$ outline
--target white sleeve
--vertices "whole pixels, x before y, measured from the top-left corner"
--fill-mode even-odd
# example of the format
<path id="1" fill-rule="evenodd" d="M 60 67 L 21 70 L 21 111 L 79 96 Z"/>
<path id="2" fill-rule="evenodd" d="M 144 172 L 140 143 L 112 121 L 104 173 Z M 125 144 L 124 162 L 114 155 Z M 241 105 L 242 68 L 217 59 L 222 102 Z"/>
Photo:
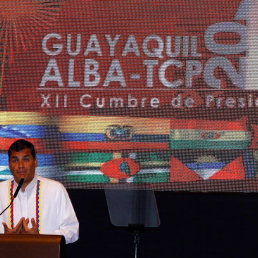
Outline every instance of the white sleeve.
<path id="1" fill-rule="evenodd" d="M 59 190 L 59 204 L 57 208 L 59 208 L 59 220 L 60 218 L 59 228 L 53 232 L 53 234 L 62 235 L 65 237 L 66 244 L 72 243 L 78 240 L 79 236 L 79 223 L 72 205 L 71 201 L 67 192 L 63 185 L 62 185 Z"/>
<path id="2" fill-rule="evenodd" d="M 0 187 L 0 213 L 10 204 L 8 198 L 8 190 L 9 180 L 7 183 L 7 181 L 5 182 L 1 182 Z M 4 222 L 8 225 L 8 208 L 0 217 L 0 234 L 3 234 L 4 232 L 4 228 L 2 224 Z"/>

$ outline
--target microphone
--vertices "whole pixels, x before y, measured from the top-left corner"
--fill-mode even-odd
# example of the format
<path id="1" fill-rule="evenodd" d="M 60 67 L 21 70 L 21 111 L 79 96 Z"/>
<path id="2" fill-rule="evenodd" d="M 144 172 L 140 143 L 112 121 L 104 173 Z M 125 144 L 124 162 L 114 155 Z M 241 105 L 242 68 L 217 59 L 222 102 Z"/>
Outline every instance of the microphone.
<path id="1" fill-rule="evenodd" d="M 13 201 L 16 197 L 17 196 L 20 189 L 24 181 L 24 178 L 21 178 L 21 179 L 14 194 L 12 199 L 10 203 L 0 214 L 0 216 L 9 208 Z"/>
<path id="2" fill-rule="evenodd" d="M 24 181 L 24 178 L 21 178 L 21 179 L 14 194 L 13 197 L 13 199 L 17 197 L 15 196 L 17 196 L 20 189 Z"/>

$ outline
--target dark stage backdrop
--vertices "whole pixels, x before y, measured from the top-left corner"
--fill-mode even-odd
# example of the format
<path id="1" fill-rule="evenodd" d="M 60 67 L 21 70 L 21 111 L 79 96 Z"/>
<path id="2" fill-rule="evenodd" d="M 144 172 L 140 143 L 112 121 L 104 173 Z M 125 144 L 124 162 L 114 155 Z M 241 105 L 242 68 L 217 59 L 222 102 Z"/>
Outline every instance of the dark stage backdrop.
<path id="1" fill-rule="evenodd" d="M 258 218 L 258 198 L 257 193 L 198 193 L 167 191 L 157 191 L 156 196 L 161 222 L 160 227 L 143 231 L 141 235 L 138 258 L 191 258 L 195 257 L 204 258 L 253 258 L 258 257 L 257 240 Z M 113 227 L 110 223 L 104 190 L 96 190 L 70 189 L 69 193 L 80 222 L 80 237 L 79 241 L 67 246 L 68 258 L 130 258 L 134 257 L 134 252 L 133 233 L 122 229 Z"/>
<path id="2" fill-rule="evenodd" d="M 258 156 L 258 120 L 257 116 L 258 100 L 258 29 L 258 2 L 253 0 L 86 0 L 6 0 L 0 2 L 0 140 L 0 179 L 10 178 L 6 150 L 15 139 L 24 138 L 33 142 L 36 146 L 38 154 L 37 174 L 62 181 L 68 188 L 101 188 L 107 184 L 119 185 L 132 184 L 140 188 L 151 188 L 157 190 L 256 192 L 258 188 L 257 174 Z"/>

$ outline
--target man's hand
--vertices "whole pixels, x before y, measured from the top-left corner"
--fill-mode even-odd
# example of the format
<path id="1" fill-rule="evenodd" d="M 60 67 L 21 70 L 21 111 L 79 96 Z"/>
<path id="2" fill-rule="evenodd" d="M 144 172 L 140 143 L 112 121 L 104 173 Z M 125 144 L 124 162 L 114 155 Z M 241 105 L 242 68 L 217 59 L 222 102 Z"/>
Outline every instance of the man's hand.
<path id="1" fill-rule="evenodd" d="M 7 234 L 19 234 L 23 232 L 23 221 L 25 220 L 24 216 L 23 218 L 21 218 L 17 224 L 13 229 L 9 228 L 8 227 L 5 222 L 2 223 L 4 228 L 4 233 Z"/>
<path id="2" fill-rule="evenodd" d="M 2 223 L 4 227 L 4 233 L 7 234 L 39 234 L 36 223 L 34 218 L 31 219 L 31 221 L 32 227 L 30 228 L 28 227 L 29 221 L 28 217 L 26 220 L 23 216 L 17 224 L 14 229 L 8 228 L 8 226 L 4 222 Z"/>
<path id="3" fill-rule="evenodd" d="M 31 219 L 31 221 L 32 227 L 30 228 L 28 227 L 29 221 L 28 217 L 25 221 L 25 218 L 23 218 L 22 224 L 23 228 L 23 232 L 21 233 L 26 234 L 39 234 L 37 226 L 34 218 Z"/>

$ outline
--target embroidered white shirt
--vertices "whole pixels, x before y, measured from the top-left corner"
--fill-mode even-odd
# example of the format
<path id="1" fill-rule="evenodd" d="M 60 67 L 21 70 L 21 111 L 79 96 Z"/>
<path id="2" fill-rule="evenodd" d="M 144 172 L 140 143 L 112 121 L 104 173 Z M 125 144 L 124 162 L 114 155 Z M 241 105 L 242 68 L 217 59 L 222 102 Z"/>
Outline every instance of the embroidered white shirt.
<path id="1" fill-rule="evenodd" d="M 42 234 L 47 234 L 64 235 L 67 244 L 78 240 L 79 234 L 79 224 L 70 199 L 64 186 L 60 183 L 56 181 L 35 175 L 34 179 L 30 183 L 26 188 L 24 192 L 20 190 L 13 202 L 13 225 L 15 226 L 22 217 L 29 218 L 30 222 L 32 217 L 39 220 L 39 232 Z M 0 183 L 0 212 L 8 206 L 10 202 L 10 191 L 9 193 L 11 179 Z M 4 233 L 4 229 L 1 222 L 4 222 L 11 228 L 11 210 L 9 207 L 0 217 L 0 233 Z M 37 207 L 37 183 L 40 179 L 40 187 L 38 195 L 39 199 L 38 206 L 38 218 L 36 213 Z M 17 184 L 14 180 L 13 195 L 17 187 Z M 31 221 L 28 226 L 31 227 Z"/>

